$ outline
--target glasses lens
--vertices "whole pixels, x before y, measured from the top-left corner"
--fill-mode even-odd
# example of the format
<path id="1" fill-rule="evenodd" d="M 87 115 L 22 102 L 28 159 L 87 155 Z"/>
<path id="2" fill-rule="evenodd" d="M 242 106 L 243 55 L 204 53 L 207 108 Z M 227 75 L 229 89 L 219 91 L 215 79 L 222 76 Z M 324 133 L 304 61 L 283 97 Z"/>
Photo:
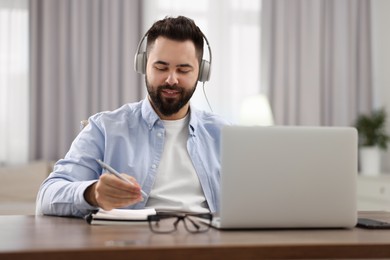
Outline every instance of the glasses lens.
<path id="1" fill-rule="evenodd" d="M 189 232 L 195 233 L 208 231 L 210 229 L 211 219 L 212 221 L 212 216 L 213 215 L 205 213 L 207 214 L 189 214 L 185 217 L 184 221 L 186 228 Z"/>
<path id="2" fill-rule="evenodd" d="M 149 216 L 148 218 L 149 224 L 150 229 L 154 232 L 159 233 L 170 233 L 176 230 L 176 227 L 179 221 L 180 221 L 177 216 L 171 215 L 173 216 L 162 216 L 157 215 L 153 216 Z"/>

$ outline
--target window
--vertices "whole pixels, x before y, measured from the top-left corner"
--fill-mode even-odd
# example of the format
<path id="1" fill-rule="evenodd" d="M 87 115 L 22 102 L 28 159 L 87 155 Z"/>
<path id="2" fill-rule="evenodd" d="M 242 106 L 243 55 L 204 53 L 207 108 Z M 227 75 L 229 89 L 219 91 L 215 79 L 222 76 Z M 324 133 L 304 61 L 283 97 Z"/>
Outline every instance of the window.
<path id="1" fill-rule="evenodd" d="M 1 0 L 0 5 L 0 103 L 0 164 L 16 164 L 28 161 L 28 62 L 28 0 Z"/>
<path id="2" fill-rule="evenodd" d="M 249 0 L 169 0 L 148 0 L 143 2 L 144 32 L 156 21 L 165 17 L 183 15 L 193 19 L 209 40 L 213 55 L 210 81 L 205 83 L 205 90 L 213 111 L 234 123 L 239 121 L 239 113 L 242 101 L 249 96 L 259 94 L 262 90 L 260 83 L 260 21 L 261 1 Z M 202 84 L 198 83 L 192 102 L 195 106 L 206 111 L 210 111 L 203 93 Z M 205 50 L 203 59 L 210 60 L 206 49 Z"/>

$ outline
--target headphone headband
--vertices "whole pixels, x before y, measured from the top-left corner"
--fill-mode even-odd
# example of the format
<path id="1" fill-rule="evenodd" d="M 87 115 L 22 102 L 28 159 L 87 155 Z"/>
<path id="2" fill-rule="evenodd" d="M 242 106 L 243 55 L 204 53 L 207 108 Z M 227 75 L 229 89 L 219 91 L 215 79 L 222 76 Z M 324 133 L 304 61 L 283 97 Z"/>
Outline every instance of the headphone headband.
<path id="1" fill-rule="evenodd" d="M 199 70 L 198 81 L 203 82 L 209 81 L 211 72 L 211 70 L 212 54 L 210 45 L 205 35 L 203 35 L 203 37 L 207 45 L 209 53 L 209 61 L 202 59 L 202 60 L 199 66 Z M 136 54 L 134 58 L 134 68 L 137 73 L 144 74 L 146 73 L 147 58 L 146 51 L 140 52 L 141 47 L 144 41 L 147 36 L 147 34 L 145 34 L 140 41 L 138 45 Z"/>

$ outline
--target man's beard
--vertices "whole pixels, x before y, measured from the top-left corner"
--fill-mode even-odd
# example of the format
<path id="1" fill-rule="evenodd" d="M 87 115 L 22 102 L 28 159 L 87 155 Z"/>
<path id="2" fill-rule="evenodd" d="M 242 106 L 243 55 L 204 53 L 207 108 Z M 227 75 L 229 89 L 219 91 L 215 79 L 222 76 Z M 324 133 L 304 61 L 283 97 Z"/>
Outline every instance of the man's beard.
<path id="1" fill-rule="evenodd" d="M 162 85 L 157 87 L 151 86 L 146 77 L 146 84 L 147 90 L 155 109 L 157 109 L 162 115 L 166 116 L 170 116 L 178 112 L 182 107 L 188 103 L 196 89 L 196 85 L 192 88 L 188 90 L 184 88 L 177 85 L 170 86 L 168 85 Z M 166 98 L 162 96 L 162 90 L 166 89 L 178 91 L 179 95 L 179 98 Z"/>

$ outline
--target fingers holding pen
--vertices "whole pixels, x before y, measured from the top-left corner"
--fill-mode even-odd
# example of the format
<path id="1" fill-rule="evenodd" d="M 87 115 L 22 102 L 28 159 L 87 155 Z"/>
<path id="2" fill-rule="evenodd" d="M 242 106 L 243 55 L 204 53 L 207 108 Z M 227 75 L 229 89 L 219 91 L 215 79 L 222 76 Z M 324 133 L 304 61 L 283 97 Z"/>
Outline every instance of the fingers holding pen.
<path id="1" fill-rule="evenodd" d="M 130 182 L 128 183 L 133 184 L 130 180 L 131 177 L 122 174 L 118 172 L 108 164 L 99 159 L 96 159 L 96 160 L 100 166 L 104 169 L 109 170 L 107 171 L 113 174 L 120 179 L 121 179 L 126 182 Z M 143 196 L 147 197 L 147 194 L 141 189 L 140 191 Z M 133 179 L 135 180 L 134 177 Z"/>
<path id="2" fill-rule="evenodd" d="M 132 177 L 125 174 L 121 174 L 121 176 L 128 180 L 129 182 L 126 181 L 118 178 L 114 175 L 109 173 L 105 173 L 101 175 L 100 180 L 106 185 L 108 189 L 112 189 L 115 194 L 115 190 L 116 191 L 120 194 L 123 190 L 125 194 L 134 193 L 140 193 L 141 189 L 140 185 L 138 183 L 135 178 Z"/>
<path id="3" fill-rule="evenodd" d="M 127 182 L 109 173 L 103 173 L 96 184 L 95 191 L 96 200 L 101 208 L 108 210 L 115 208 L 125 207 L 139 202 L 143 200 L 141 192 L 141 188 L 135 179 L 125 174 L 120 174 L 131 182 Z"/>

